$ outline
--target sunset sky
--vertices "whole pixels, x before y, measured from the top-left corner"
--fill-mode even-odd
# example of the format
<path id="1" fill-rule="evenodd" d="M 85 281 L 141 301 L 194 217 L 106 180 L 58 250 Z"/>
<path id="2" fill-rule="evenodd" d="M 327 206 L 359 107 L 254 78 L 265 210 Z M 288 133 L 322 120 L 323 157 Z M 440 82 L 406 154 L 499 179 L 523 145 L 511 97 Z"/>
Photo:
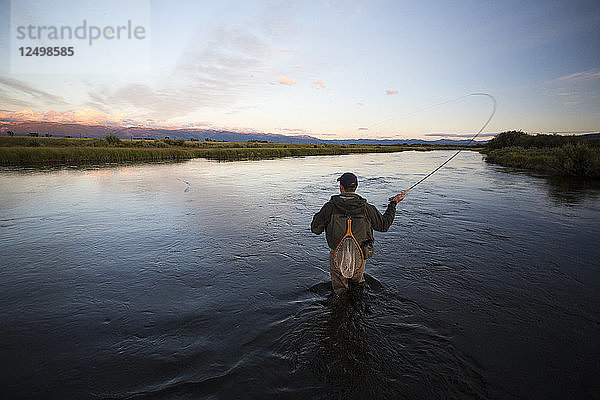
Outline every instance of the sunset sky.
<path id="1" fill-rule="evenodd" d="M 465 137 L 477 132 L 489 115 L 493 104 L 487 97 L 475 96 L 433 106 L 475 92 L 488 92 L 498 100 L 497 114 L 485 131 L 489 134 L 514 129 L 535 132 L 583 133 L 600 131 L 600 1 L 482 1 L 440 2 L 430 1 L 154 1 L 148 2 L 150 60 L 144 69 L 106 73 L 69 72 L 39 74 L 11 70 L 11 57 L 19 57 L 11 44 L 11 2 L 2 0 L 0 11 L 0 120 L 40 120 L 148 126 L 214 128 L 289 134 L 307 134 L 324 139 L 347 138 L 418 138 Z M 32 0 L 32 11 L 60 21 L 69 19 L 62 7 L 36 8 Z M 126 19 L 136 20 L 137 9 L 122 1 L 118 11 Z M 119 57 L 104 62 L 119 63 Z"/>

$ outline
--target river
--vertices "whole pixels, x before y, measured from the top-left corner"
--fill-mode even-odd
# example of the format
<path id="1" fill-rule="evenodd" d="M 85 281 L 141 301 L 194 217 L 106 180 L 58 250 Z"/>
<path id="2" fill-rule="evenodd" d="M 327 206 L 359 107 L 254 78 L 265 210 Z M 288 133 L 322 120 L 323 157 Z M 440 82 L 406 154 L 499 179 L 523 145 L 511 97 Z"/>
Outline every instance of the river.
<path id="1" fill-rule="evenodd" d="M 411 185 L 450 156 L 450 151 L 292 158 L 222 163 L 198 159 L 180 163 L 39 170 L 0 169 L 0 316 L 1 361 L 0 394 L 1 398 L 74 399 L 98 398 L 199 399 L 273 398 L 350 399 L 600 399 L 600 184 L 588 181 L 551 179 L 487 164 L 477 152 L 464 152 L 416 188 L 399 204 L 395 222 L 387 233 L 376 233 L 375 256 L 367 261 L 367 287 L 342 300 L 329 292 L 326 237 L 313 235 L 309 228 L 312 217 L 337 189 L 336 177 L 349 170 L 359 175 L 359 193 L 383 211 L 390 196 Z"/>

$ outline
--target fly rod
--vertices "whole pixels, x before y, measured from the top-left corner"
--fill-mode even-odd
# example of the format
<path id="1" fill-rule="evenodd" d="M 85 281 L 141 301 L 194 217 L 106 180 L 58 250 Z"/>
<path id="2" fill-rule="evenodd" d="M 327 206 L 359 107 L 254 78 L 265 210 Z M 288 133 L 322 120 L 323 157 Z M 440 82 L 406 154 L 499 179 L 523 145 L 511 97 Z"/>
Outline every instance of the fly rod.
<path id="1" fill-rule="evenodd" d="M 489 117 L 483 125 L 479 130 L 469 141 L 465 146 L 470 145 L 481 132 L 485 129 L 492 119 L 495 114 L 497 107 L 497 102 L 495 98 L 491 95 L 487 93 L 474 93 L 464 96 L 460 97 L 459 99 L 471 96 L 485 96 L 491 99 L 493 103 L 493 108 L 491 113 Z M 421 179 L 408 188 L 408 189 L 401 193 L 405 195 L 415 187 L 439 170 L 445 165 L 458 155 L 463 149 L 460 149 L 440 165 L 425 176 Z M 390 201 L 394 200 L 392 196 L 389 200 Z M 445 104 L 449 102 L 439 103 L 441 104 Z"/>

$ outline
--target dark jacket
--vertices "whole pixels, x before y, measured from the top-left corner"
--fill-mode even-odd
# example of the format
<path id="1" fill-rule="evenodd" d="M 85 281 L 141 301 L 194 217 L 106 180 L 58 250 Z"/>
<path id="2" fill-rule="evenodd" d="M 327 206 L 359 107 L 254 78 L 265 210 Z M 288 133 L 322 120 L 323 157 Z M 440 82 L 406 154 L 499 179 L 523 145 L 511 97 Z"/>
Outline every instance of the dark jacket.
<path id="1" fill-rule="evenodd" d="M 383 215 L 378 211 L 376 207 L 370 204 L 362 197 L 354 193 L 343 193 L 332 197 L 314 216 L 311 225 L 311 231 L 316 234 L 321 234 L 325 229 L 328 246 L 331 250 L 335 249 L 346 231 L 340 232 L 340 228 L 333 229 L 333 223 L 335 216 L 339 216 L 350 217 L 358 222 L 364 219 L 366 223 L 360 224 L 356 224 L 358 231 L 353 230 L 354 235 L 361 246 L 368 242 L 372 245 L 374 241 L 373 230 L 383 232 L 387 231 L 393 222 L 396 209 L 396 202 L 391 201 Z"/>

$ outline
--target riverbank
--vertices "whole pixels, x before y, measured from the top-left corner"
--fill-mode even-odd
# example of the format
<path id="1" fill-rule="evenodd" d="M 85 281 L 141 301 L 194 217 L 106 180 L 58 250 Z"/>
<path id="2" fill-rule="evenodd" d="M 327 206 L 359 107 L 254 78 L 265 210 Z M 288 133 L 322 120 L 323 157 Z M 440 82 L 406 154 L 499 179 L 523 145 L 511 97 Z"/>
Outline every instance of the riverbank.
<path id="1" fill-rule="evenodd" d="M 509 167 L 522 168 L 547 173 L 551 175 L 593 178 L 600 178 L 600 143 L 599 139 L 574 136 L 544 135 L 529 135 L 516 131 L 501 133 L 488 143 L 485 148 L 480 151 L 486 155 L 486 162 Z"/>
<path id="2" fill-rule="evenodd" d="M 297 156 L 334 155 L 365 153 L 385 153 L 406 151 L 452 150 L 462 148 L 458 146 L 420 145 L 345 145 L 323 144 L 289 144 L 254 142 L 238 142 L 186 141 L 182 139 L 142 140 L 122 140 L 113 135 L 105 138 L 86 139 L 27 137 L 0 137 L 0 165 L 13 166 L 78 165 L 129 162 L 149 162 L 203 158 L 222 161 L 255 160 Z M 469 146 L 468 150 L 479 150 Z"/>

